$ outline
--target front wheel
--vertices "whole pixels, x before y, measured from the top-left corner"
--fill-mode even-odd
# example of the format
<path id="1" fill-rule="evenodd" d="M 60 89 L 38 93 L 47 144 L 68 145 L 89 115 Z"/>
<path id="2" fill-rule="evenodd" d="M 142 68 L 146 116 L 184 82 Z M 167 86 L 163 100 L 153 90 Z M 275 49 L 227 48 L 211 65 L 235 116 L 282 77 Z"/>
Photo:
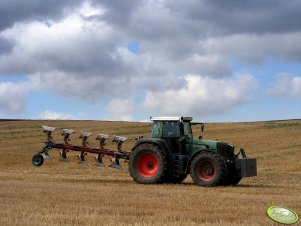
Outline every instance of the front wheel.
<path id="1" fill-rule="evenodd" d="M 44 160 L 44 159 L 43 155 L 38 153 L 39 154 L 35 154 L 32 158 L 32 162 L 34 166 L 41 166 L 43 164 Z"/>
<path id="2" fill-rule="evenodd" d="M 225 179 L 227 175 L 227 167 L 225 162 L 219 155 L 209 152 L 203 152 L 199 154 L 193 159 L 193 160 L 191 164 L 191 176 L 195 184 L 201 186 L 214 186 L 221 185 Z"/>
<path id="3" fill-rule="evenodd" d="M 150 184 L 159 182 L 161 177 L 164 175 L 165 165 L 166 165 L 164 155 L 158 146 L 151 144 L 141 144 L 134 150 L 130 156 L 129 163 L 129 168 L 130 174 L 135 181 L 139 183 L 146 184 Z"/>

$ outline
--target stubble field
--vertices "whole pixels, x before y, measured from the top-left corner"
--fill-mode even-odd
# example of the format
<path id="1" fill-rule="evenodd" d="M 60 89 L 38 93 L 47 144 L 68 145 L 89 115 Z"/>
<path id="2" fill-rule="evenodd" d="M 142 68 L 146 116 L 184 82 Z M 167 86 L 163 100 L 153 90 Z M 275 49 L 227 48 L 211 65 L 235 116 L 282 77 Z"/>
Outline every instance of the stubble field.
<path id="1" fill-rule="evenodd" d="M 47 125 L 59 128 L 71 128 L 77 131 L 88 130 L 95 134 L 102 133 L 126 136 L 132 139 L 125 142 L 124 149 L 128 150 L 134 145 L 134 138 L 140 135 L 148 136 L 150 132 L 150 123 L 142 123 L 85 121 L 0 121 L 0 225 L 225 225 L 277 225 L 266 216 L 266 209 L 273 205 L 283 205 L 293 209 L 301 216 L 301 120 L 246 123 L 206 123 L 204 138 L 223 141 L 234 144 L 236 148 L 244 147 L 248 156 L 257 158 L 258 170 L 258 177 L 244 178 L 238 186 L 206 188 L 194 186 L 190 176 L 181 184 L 142 185 L 135 183 L 129 175 L 127 164 L 122 162 L 123 171 L 110 168 L 101 168 L 94 165 L 93 155 L 88 155 L 87 159 L 89 166 L 77 165 L 76 153 L 69 153 L 70 164 L 58 161 L 59 156 L 57 151 L 50 151 L 53 161 L 46 161 L 42 167 L 34 167 L 31 163 L 32 155 L 40 149 L 44 140 L 41 125 Z M 60 130 L 54 132 L 54 139 L 60 143 L 62 139 Z M 78 134 L 73 134 L 71 143 L 80 144 Z M 98 146 L 93 136 L 90 140 L 90 146 Z M 108 147 L 114 149 L 114 144 L 108 141 Z M 199 136 L 199 131 L 195 129 L 195 137 Z M 108 157 L 104 164 L 109 165 Z"/>

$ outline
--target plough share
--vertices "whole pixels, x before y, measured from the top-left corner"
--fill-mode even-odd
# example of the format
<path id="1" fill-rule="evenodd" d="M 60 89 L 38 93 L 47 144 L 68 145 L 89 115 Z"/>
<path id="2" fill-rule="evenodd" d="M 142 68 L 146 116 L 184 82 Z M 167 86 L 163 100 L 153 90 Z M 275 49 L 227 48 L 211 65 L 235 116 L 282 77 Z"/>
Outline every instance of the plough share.
<path id="1" fill-rule="evenodd" d="M 62 135 L 63 137 L 63 143 L 55 143 L 52 136 L 52 132 L 56 129 L 53 127 L 43 126 L 43 132 L 48 136 L 41 150 L 32 157 L 32 163 L 36 166 L 41 166 L 44 162 L 44 160 L 53 160 L 49 155 L 49 151 L 52 149 L 57 149 L 62 151 L 59 152 L 60 156 L 60 161 L 70 162 L 66 155 L 70 151 L 76 151 L 81 153 L 78 156 L 78 164 L 87 164 L 85 158 L 88 152 L 89 153 L 97 154 L 94 156 L 97 166 L 105 166 L 102 158 L 107 155 L 112 157 L 110 167 L 119 169 L 123 169 L 120 164 L 119 159 L 129 160 L 130 152 L 122 151 L 122 144 L 127 138 L 119 136 L 112 136 L 104 134 L 99 134 L 96 138 L 99 142 L 99 148 L 92 148 L 88 146 L 88 139 L 93 133 L 81 131 L 79 138 L 82 139 L 82 146 L 74 145 L 69 143 L 71 134 L 74 133 L 74 130 L 68 129 L 63 129 Z M 114 151 L 105 148 L 106 143 L 105 142 L 108 138 L 112 138 L 112 142 L 116 143 L 118 149 Z"/>

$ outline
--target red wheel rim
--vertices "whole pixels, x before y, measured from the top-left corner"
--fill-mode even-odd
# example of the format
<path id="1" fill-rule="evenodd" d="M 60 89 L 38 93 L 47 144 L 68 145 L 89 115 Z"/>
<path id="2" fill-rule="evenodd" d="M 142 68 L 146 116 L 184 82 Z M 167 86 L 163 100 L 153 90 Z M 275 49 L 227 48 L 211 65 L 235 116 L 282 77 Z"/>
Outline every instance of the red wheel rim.
<path id="1" fill-rule="evenodd" d="M 204 181 L 209 181 L 213 179 L 216 175 L 216 168 L 215 164 L 209 161 L 205 161 L 198 164 L 197 169 L 197 174 L 200 179 Z"/>
<path id="2" fill-rule="evenodd" d="M 139 174 L 143 177 L 153 177 L 157 172 L 159 168 L 158 159 L 153 154 L 149 153 L 144 153 L 139 156 L 137 160 L 137 167 Z"/>

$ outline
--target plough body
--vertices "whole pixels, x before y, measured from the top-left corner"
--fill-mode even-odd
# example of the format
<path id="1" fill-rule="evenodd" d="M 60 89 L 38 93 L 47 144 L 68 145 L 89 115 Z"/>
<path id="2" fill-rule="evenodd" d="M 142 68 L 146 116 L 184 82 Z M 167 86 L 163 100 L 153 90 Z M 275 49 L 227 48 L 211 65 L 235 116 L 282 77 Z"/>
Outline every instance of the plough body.
<path id="1" fill-rule="evenodd" d="M 80 136 L 78 137 L 82 139 L 82 146 L 74 145 L 69 143 L 71 134 L 74 133 L 74 130 L 67 129 L 63 129 L 62 137 L 64 135 L 64 143 L 55 143 L 52 137 L 52 133 L 56 128 L 46 126 L 42 126 L 44 131 L 47 135 L 47 139 L 44 145 L 40 151 L 34 155 L 32 159 L 32 163 L 36 166 L 41 166 L 45 160 L 52 160 L 48 152 L 52 149 L 56 149 L 60 150 L 60 161 L 70 162 L 67 157 L 67 152 L 72 151 L 81 152 L 78 156 L 78 163 L 86 164 L 85 157 L 87 153 L 98 154 L 95 157 L 97 167 L 98 166 L 104 166 L 102 158 L 105 155 L 113 157 L 111 161 L 112 163 L 110 167 L 122 169 L 119 162 L 119 159 L 129 160 L 130 152 L 126 152 L 122 151 L 122 144 L 127 138 L 119 136 L 113 136 L 111 140 L 117 144 L 117 151 L 106 149 L 105 146 L 105 140 L 111 136 L 103 134 L 99 134 L 96 139 L 100 141 L 100 148 L 94 148 L 88 147 L 88 138 L 93 134 L 89 132 L 81 132 Z"/>

